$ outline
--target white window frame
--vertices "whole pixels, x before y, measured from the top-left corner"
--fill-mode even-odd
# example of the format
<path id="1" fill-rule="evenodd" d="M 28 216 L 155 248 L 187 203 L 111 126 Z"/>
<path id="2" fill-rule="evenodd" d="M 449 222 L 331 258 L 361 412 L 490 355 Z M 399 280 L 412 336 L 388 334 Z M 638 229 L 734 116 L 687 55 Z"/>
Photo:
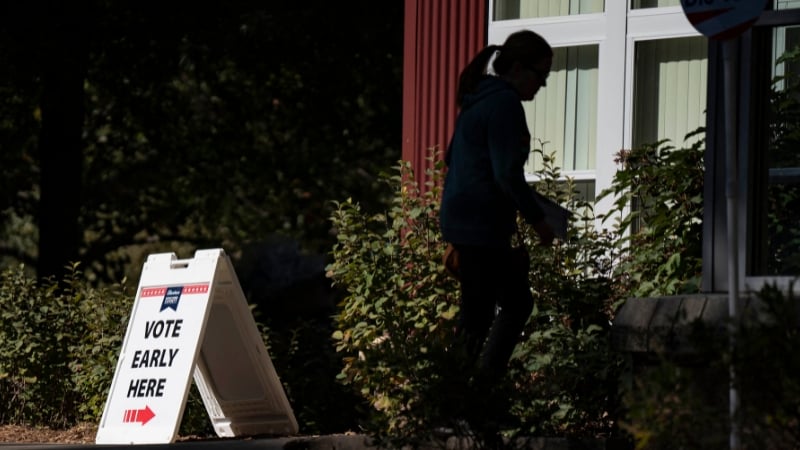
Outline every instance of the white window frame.
<path id="1" fill-rule="evenodd" d="M 687 20 L 680 6 L 637 9 L 631 9 L 629 0 L 606 0 L 604 13 L 598 13 L 563 16 L 494 21 L 494 0 L 489 0 L 489 11 L 488 44 L 501 44 L 511 33 L 524 29 L 530 29 L 541 35 L 554 47 L 561 47 L 585 45 L 598 45 L 598 100 L 595 169 L 578 171 L 562 170 L 563 174 L 578 180 L 595 180 L 595 196 L 609 187 L 618 168 L 614 161 L 616 152 L 632 145 L 633 78 L 635 45 L 639 41 L 697 36 L 701 36 Z M 609 211 L 614 199 L 608 198 L 597 203 L 595 207 L 598 213 Z M 535 181 L 534 176 L 528 176 L 530 181 Z"/>

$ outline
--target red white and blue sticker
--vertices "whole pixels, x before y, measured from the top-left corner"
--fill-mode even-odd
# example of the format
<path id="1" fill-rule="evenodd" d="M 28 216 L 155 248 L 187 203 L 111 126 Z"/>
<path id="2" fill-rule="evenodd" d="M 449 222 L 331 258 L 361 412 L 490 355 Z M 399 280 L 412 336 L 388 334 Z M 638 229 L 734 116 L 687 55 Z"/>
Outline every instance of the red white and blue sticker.
<path id="1" fill-rule="evenodd" d="M 143 287 L 140 295 L 142 298 L 151 297 L 156 297 L 161 298 L 162 302 L 159 312 L 169 309 L 176 311 L 179 305 L 181 297 L 185 295 L 195 295 L 208 293 L 209 283 L 203 283 L 201 284 L 196 284 L 177 286 Z"/>

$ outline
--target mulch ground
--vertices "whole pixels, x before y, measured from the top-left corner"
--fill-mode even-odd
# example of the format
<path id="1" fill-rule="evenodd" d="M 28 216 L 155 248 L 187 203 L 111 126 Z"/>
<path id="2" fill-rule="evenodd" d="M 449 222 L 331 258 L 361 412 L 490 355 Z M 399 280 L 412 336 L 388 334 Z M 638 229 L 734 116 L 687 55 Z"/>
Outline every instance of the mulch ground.
<path id="1" fill-rule="evenodd" d="M 97 426 L 96 424 L 85 423 L 68 429 L 57 430 L 40 427 L 29 427 L 17 425 L 6 425 L 0 426 L 0 443 L 48 443 L 71 444 L 79 444 L 94 443 Z"/>
<path id="2" fill-rule="evenodd" d="M 97 424 L 93 423 L 83 423 L 67 429 L 53 429 L 42 427 L 34 427 L 15 425 L 0 425 L 0 444 L 25 443 L 70 444 L 94 444 L 97 431 Z M 209 437 L 197 436 L 179 436 L 175 441 L 205 440 Z"/>

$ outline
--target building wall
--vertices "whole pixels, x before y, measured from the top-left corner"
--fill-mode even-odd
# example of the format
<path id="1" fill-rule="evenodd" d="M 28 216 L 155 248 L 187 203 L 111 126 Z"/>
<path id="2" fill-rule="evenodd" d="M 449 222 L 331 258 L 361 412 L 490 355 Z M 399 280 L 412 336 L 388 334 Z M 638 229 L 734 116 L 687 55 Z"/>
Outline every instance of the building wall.
<path id="1" fill-rule="evenodd" d="M 425 170 L 433 165 L 427 158 L 429 149 L 435 147 L 444 152 L 450 139 L 457 112 L 455 94 L 459 72 L 486 43 L 486 14 L 487 8 L 485 0 L 405 0 L 405 23 L 403 98 L 403 134 L 402 159 L 411 162 L 417 178 L 424 187 Z"/>

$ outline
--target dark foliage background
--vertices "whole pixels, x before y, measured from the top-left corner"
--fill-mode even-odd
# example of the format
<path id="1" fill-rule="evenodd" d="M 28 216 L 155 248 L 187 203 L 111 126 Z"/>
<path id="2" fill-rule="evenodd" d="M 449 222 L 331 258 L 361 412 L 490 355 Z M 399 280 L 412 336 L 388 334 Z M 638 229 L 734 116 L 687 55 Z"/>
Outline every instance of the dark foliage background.
<path id="1" fill-rule="evenodd" d="M 263 2 L 244 0 L 220 3 L 85 0 L 77 2 L 4 2 L 0 9 L 0 206 L 2 221 L 0 254 L 4 265 L 23 261 L 43 275 L 60 274 L 67 261 L 80 260 L 87 274 L 102 282 L 119 280 L 124 276 L 137 278 L 143 255 L 157 251 L 192 252 L 195 248 L 222 247 L 232 254 L 277 232 L 298 240 L 306 251 L 326 254 L 334 240 L 330 231 L 330 200 L 355 197 L 374 208 L 384 202 L 387 194 L 376 175 L 400 159 L 401 101 L 402 2 Z"/>
<path id="2" fill-rule="evenodd" d="M 144 258 L 151 253 L 172 252 L 189 259 L 197 249 L 222 247 L 232 258 L 295 411 L 304 433 L 344 431 L 353 427 L 357 413 L 352 394 L 334 382 L 340 366 L 331 341 L 333 311 L 337 298 L 324 271 L 336 234 L 330 221 L 335 201 L 355 197 L 366 208 L 384 210 L 392 194 L 379 175 L 400 160 L 403 2 L 346 1 L 267 2 L 251 0 L 208 2 L 132 0 L 79 0 L 68 2 L 35 0 L 28 2 L 0 2 L 0 268 L 13 271 L 15 283 L 37 275 L 43 294 L 30 285 L 32 303 L 72 301 L 77 266 L 82 289 L 137 283 Z M 118 348 L 112 341 L 90 384 L 96 389 L 76 400 L 86 411 L 60 405 L 58 418 L 6 416 L 1 421 L 23 420 L 60 426 L 99 415 Z M 209 429 L 204 410 L 193 392 L 183 429 Z M 104 299 L 122 312 L 131 307 L 131 294 Z M 9 293 L 9 315 L 23 304 Z M 91 296 L 74 301 L 92 309 L 96 298 Z M 17 398 L 26 378 L 6 391 Z M 2 349 L 17 355 L 11 340 Z M 86 343 L 77 349 L 94 348 L 98 343 Z"/>

